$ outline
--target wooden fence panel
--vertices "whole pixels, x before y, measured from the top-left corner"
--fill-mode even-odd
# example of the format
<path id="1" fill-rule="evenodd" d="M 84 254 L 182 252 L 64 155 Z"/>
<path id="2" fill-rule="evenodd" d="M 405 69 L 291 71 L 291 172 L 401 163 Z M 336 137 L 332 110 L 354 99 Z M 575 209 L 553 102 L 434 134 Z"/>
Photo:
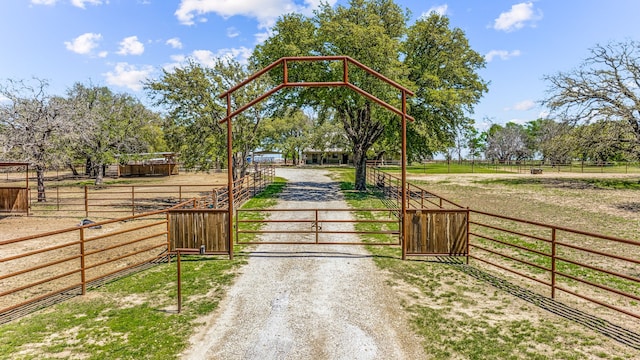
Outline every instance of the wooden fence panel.
<path id="1" fill-rule="evenodd" d="M 467 250 L 468 238 L 467 234 L 468 210 L 416 210 L 412 209 L 407 211 L 407 215 L 404 235 L 407 242 L 407 255 L 467 255 Z"/>
<path id="2" fill-rule="evenodd" d="M 170 251 L 175 251 L 176 248 L 199 249 L 204 244 L 206 253 L 229 253 L 228 238 L 228 224 L 229 218 L 227 210 L 209 209 L 169 210 Z"/>
<path id="3" fill-rule="evenodd" d="M 29 202 L 28 189 L 24 188 L 0 188 L 0 213 L 28 213 L 29 209 Z"/>

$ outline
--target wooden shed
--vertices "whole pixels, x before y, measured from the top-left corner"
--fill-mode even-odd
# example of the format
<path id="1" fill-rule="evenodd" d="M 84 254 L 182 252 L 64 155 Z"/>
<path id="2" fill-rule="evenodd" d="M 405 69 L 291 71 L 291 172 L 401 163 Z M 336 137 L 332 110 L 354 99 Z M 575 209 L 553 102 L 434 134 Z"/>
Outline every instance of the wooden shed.
<path id="1" fill-rule="evenodd" d="M 149 153 L 135 154 L 135 156 L 143 159 L 141 160 L 130 160 L 124 165 L 118 165 L 118 177 L 123 176 L 164 176 L 179 175 L 179 165 L 176 160 L 177 158 L 177 154 L 172 152 L 162 152 L 160 153 Z"/>

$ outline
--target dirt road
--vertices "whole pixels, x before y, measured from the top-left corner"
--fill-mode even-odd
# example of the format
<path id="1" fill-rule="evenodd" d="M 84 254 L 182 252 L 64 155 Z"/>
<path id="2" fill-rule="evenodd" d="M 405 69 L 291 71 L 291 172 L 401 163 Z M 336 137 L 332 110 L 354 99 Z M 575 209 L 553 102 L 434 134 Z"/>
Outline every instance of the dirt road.
<path id="1" fill-rule="evenodd" d="M 211 316 L 183 357 L 187 359 L 410 359 L 425 358 L 419 339 L 413 334 L 401 310 L 398 300 L 385 284 L 384 275 L 379 272 L 369 255 L 363 248 L 356 246 L 324 245 L 258 245 L 251 253 L 249 261 L 221 304 L 218 311 Z M 339 192 L 338 184 L 331 181 L 324 170 L 306 169 L 277 169 L 277 175 L 289 179 L 276 208 L 342 208 L 348 207 Z M 279 235 L 275 238 L 264 238 L 265 241 L 304 241 L 303 235 Z M 357 241 L 345 234 L 331 239 L 333 241 Z M 275 213 L 271 216 L 291 216 Z"/>

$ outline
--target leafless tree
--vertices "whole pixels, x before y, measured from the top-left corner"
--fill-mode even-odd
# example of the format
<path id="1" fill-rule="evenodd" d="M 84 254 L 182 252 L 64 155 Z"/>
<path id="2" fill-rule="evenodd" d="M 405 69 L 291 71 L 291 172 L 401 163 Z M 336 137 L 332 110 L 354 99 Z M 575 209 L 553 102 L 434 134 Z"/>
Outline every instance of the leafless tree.
<path id="1" fill-rule="evenodd" d="M 61 98 L 52 96 L 47 93 L 48 81 L 38 78 L 34 78 L 30 81 L 7 79 L 0 87 L 0 95 L 6 99 L 0 105 L 0 129 L 2 133 L 3 149 L 9 158 L 32 163 L 37 173 L 38 202 L 46 201 L 44 182 L 45 172 L 50 166 L 64 164 L 65 159 L 63 150 L 64 138 L 69 132 L 68 126 L 64 119 L 64 109 Z"/>
<path id="2" fill-rule="evenodd" d="M 608 120 L 628 122 L 635 136 L 635 141 L 640 142 L 640 42 L 634 41 L 625 41 L 596 46 L 590 50 L 591 54 L 578 68 L 569 72 L 561 72 L 543 78 L 550 83 L 547 93 L 548 97 L 541 102 L 550 109 L 552 117 L 570 122 Z"/>

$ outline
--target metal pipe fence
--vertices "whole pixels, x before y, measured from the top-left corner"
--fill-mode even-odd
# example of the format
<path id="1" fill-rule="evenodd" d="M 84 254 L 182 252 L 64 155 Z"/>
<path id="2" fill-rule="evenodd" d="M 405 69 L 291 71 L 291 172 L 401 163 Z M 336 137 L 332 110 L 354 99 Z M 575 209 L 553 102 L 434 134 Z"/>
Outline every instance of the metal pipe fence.
<path id="1" fill-rule="evenodd" d="M 94 223 L 76 227 L 8 240 L 0 241 L 1 252 L 0 267 L 0 320 L 14 312 L 19 315 L 19 309 L 25 306 L 60 294 L 75 295 L 85 294 L 88 287 L 112 276 L 123 273 L 166 257 L 167 239 L 167 222 L 165 213 L 161 211 Z"/>
<path id="2" fill-rule="evenodd" d="M 87 289 L 129 273 L 170 259 L 170 246 L 168 212 L 172 210 L 217 207 L 222 209 L 225 205 L 225 189 L 219 189 L 204 196 L 186 199 L 190 191 L 178 191 L 182 196 L 182 203 L 169 204 L 167 208 L 45 233 L 0 241 L 0 323 L 6 322 L 38 309 L 71 297 L 85 294 Z M 261 191 L 274 180 L 274 168 L 267 168 L 238 180 L 236 204 L 240 204 Z"/>
<path id="3" fill-rule="evenodd" d="M 266 219 L 258 218 L 266 211 L 262 209 L 236 209 L 236 243 L 248 245 L 267 244 L 312 244 L 335 245 L 401 245 L 399 238 L 400 232 L 399 219 L 391 214 L 394 212 L 387 209 L 319 209 L 267 209 L 272 216 Z M 343 234 L 368 235 L 385 235 L 384 239 L 365 241 L 340 241 L 320 240 L 327 235 L 345 235 Z M 243 235 L 256 235 L 274 235 L 272 239 L 254 240 L 240 240 Z M 364 213 L 390 214 L 386 221 L 379 216 L 365 218 L 357 215 Z M 280 240 L 278 235 L 286 235 L 288 234 L 297 234 L 301 236 L 296 241 L 286 240 Z M 254 224 L 270 224 L 270 229 L 254 228 Z"/>
<path id="4" fill-rule="evenodd" d="M 534 288 L 536 292 L 557 299 L 562 295 L 562 299 L 576 303 L 583 301 L 640 320 L 640 241 L 593 233 L 576 229 L 470 209 L 469 232 L 470 258 L 480 264 L 485 264 L 501 273 L 501 277 L 507 277 L 526 286 Z M 368 168 L 368 184 L 388 198 L 394 208 L 398 208 L 398 177 L 374 168 Z M 452 207 L 462 207 L 418 186 L 409 184 L 408 207 L 421 209 Z"/>
<path id="5" fill-rule="evenodd" d="M 46 187 L 47 202 L 36 202 L 37 192 L 30 192 L 31 211 L 40 214 L 45 214 L 62 211 L 70 215 L 89 217 L 89 216 L 118 217 L 140 214 L 146 212 L 162 210 L 180 203 L 188 199 L 199 198 L 203 202 L 202 206 L 213 206 L 213 208 L 223 208 L 228 206 L 228 190 L 226 186 L 217 186 L 193 184 L 177 185 L 120 185 L 116 184 L 96 187 L 88 185 L 80 186 Z M 235 181 L 234 192 L 241 202 L 246 200 L 262 190 L 273 181 L 275 170 L 270 166 L 248 174 Z"/>

